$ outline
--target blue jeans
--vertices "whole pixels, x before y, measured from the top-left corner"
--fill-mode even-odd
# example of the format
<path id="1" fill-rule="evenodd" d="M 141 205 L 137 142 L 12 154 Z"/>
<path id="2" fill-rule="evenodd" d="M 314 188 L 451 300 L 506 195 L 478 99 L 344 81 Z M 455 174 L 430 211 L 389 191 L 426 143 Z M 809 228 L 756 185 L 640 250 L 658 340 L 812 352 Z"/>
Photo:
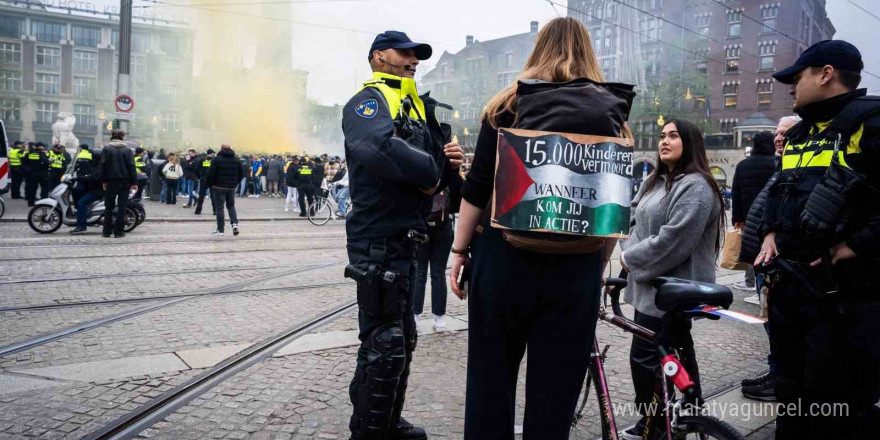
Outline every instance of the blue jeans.
<path id="1" fill-rule="evenodd" d="M 88 205 L 94 201 L 100 199 L 92 192 L 88 192 L 81 197 L 77 203 L 77 228 L 85 229 L 87 228 L 88 210 Z"/>
<path id="2" fill-rule="evenodd" d="M 160 192 L 159 199 L 160 202 L 164 202 L 166 200 L 167 182 L 164 180 L 162 180 L 162 184 Z"/>
<path id="3" fill-rule="evenodd" d="M 239 196 L 241 197 L 245 197 L 247 193 L 247 185 L 248 179 L 247 177 L 243 177 L 239 185 Z"/>
<path id="4" fill-rule="evenodd" d="M 346 186 L 337 190 L 336 195 L 338 206 L 338 215 L 343 216 L 347 215 L 346 208 L 347 201 L 349 197 L 350 188 Z"/>
<path id="5" fill-rule="evenodd" d="M 254 194 L 256 195 L 260 195 L 261 193 L 261 181 L 259 176 L 255 176 L 254 178 L 253 176 L 254 190 Z"/>
<path id="6" fill-rule="evenodd" d="M 182 194 L 190 198 L 194 188 L 194 179 L 185 178 L 180 181 L 178 194 Z"/>

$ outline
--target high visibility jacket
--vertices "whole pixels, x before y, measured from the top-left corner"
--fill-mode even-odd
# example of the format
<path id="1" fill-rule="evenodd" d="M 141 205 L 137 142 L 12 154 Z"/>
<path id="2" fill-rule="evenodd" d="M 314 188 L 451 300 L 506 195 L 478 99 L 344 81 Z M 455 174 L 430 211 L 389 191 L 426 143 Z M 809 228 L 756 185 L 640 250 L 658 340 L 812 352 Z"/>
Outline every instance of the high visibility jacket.
<path id="1" fill-rule="evenodd" d="M 404 99 L 408 97 L 413 103 L 413 107 L 408 115 L 413 118 L 424 122 L 426 113 L 424 104 L 417 91 L 415 80 L 411 78 L 398 77 L 380 72 L 374 72 L 371 80 L 365 82 L 360 90 L 369 87 L 375 88 L 381 92 L 387 104 L 393 119 L 397 119 L 400 112 L 401 104 Z M 363 112 L 368 116 L 379 109 L 365 108 Z"/>
<path id="2" fill-rule="evenodd" d="M 205 168 L 209 168 L 211 165 L 212 160 L 207 158 L 202 162 L 201 166 Z"/>
<path id="3" fill-rule="evenodd" d="M 50 162 L 50 168 L 54 171 L 60 171 L 63 167 L 64 157 L 64 153 L 60 154 L 53 152 L 55 151 L 50 151 L 48 155 Z"/>
<path id="4" fill-rule="evenodd" d="M 145 164 L 143 156 L 136 156 L 134 161 L 135 165 L 135 167 L 138 173 L 143 173 L 144 171 L 143 170 L 146 165 Z"/>
<path id="5" fill-rule="evenodd" d="M 91 152 L 88 150 L 81 150 L 77 155 L 76 159 L 79 160 L 93 160 L 93 156 Z M 137 160 L 136 163 L 137 165 Z"/>
<path id="6" fill-rule="evenodd" d="M 18 148 L 12 148 L 9 152 L 9 163 L 11 167 L 18 167 L 22 165 L 21 160 L 24 155 L 22 149 Z"/>

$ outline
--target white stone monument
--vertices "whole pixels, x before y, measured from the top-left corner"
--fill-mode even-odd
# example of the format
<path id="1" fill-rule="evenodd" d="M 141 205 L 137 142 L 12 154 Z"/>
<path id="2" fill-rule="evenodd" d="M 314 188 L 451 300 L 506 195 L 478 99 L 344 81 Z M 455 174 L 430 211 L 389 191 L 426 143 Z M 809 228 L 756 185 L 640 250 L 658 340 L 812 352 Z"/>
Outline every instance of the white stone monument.
<path id="1" fill-rule="evenodd" d="M 57 142 L 64 146 L 69 151 L 76 151 L 80 144 L 79 140 L 73 133 L 74 126 L 76 125 L 76 119 L 74 115 L 68 112 L 61 112 L 57 114 L 58 119 L 52 124 L 53 134 L 53 145 Z"/>

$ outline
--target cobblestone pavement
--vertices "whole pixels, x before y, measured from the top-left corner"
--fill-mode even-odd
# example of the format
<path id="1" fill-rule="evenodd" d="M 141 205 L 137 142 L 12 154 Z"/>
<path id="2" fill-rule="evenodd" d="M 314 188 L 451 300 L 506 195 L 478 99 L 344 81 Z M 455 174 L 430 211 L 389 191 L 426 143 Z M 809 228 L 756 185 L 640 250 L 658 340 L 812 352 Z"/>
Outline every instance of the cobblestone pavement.
<path id="1" fill-rule="evenodd" d="M 207 292 L 250 280 L 254 282 L 223 294 L 205 295 L 0 358 L 0 440 L 28 437 L 78 439 L 202 372 L 241 348 L 220 355 L 203 366 L 187 357 L 185 352 L 248 346 L 354 299 L 354 285 L 342 277 L 342 263 L 270 279 L 264 277 L 295 269 L 345 261 L 344 230 L 340 221 L 319 228 L 304 222 L 243 222 L 241 236 L 212 237 L 213 223 L 145 223 L 124 239 L 103 239 L 99 235 L 71 236 L 63 231 L 47 236 L 36 235 L 25 223 L 0 223 L 0 308 L 140 298 L 144 301 L 0 312 L 0 346 L 84 322 L 166 301 L 157 297 Z M 171 439 L 289 439 L 346 439 L 350 407 L 347 388 L 354 368 L 355 345 L 344 346 L 269 358 L 218 385 L 144 432 L 142 438 Z M 461 439 L 463 426 L 467 331 L 423 334 L 419 340 L 404 416 L 426 427 L 433 438 Z M 699 321 L 693 330 L 705 391 L 724 388 L 764 371 L 767 343 L 762 328 L 728 321 Z M 610 344 L 606 368 L 615 403 L 633 399 L 628 359 L 631 336 L 602 323 L 597 327 L 600 344 Z M 121 371 L 102 373 L 100 363 L 169 357 L 180 366 L 149 374 Z M 356 313 L 351 312 L 314 331 L 315 336 L 348 334 L 357 329 Z M 467 320 L 467 303 L 447 294 L 447 315 Z M 247 200 L 250 209 L 277 210 L 284 200 Z M 587 432 L 598 433 L 596 409 L 592 408 L 582 423 Z M 518 419 L 523 415 L 526 361 L 518 388 Z M 734 309 L 756 314 L 758 308 L 740 301 L 746 294 L 738 291 Z M 718 270 L 719 279 L 729 283 L 740 279 L 742 274 Z M 421 320 L 431 321 L 430 293 Z M 94 364 L 99 372 L 82 376 Z M 19 282 L 60 278 L 66 281 Z M 621 425 L 635 420 L 621 415 Z"/>

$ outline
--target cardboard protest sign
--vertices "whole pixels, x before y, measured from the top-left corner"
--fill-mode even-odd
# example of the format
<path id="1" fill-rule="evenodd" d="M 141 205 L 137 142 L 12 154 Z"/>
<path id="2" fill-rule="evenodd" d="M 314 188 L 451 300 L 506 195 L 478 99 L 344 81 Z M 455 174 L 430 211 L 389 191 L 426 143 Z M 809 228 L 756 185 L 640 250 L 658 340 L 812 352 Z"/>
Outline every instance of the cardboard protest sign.
<path id="1" fill-rule="evenodd" d="M 492 206 L 492 226 L 497 228 L 528 231 L 537 231 L 586 236 L 622 237 L 628 235 L 632 194 L 633 142 L 629 139 L 513 129 L 500 129 L 498 139 L 494 195 Z"/>

